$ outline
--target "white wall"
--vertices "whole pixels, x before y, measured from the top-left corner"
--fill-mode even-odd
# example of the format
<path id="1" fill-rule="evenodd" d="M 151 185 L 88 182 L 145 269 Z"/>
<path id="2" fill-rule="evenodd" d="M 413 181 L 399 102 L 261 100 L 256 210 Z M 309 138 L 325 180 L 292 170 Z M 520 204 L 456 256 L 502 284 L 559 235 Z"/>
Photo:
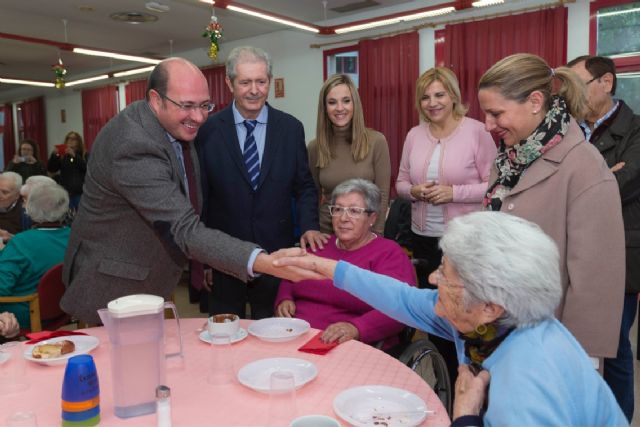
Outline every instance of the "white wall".
<path id="1" fill-rule="evenodd" d="M 590 11 L 589 0 L 576 0 L 575 3 L 571 3 L 567 5 L 568 11 L 568 24 L 567 47 L 567 62 L 579 56 L 589 54 L 589 17 Z"/>
<path id="2" fill-rule="evenodd" d="M 83 135 L 83 131 L 81 92 L 77 90 L 67 90 L 69 89 L 45 97 L 45 104 L 48 150 L 49 154 L 53 149 L 54 145 L 64 143 L 64 138 L 67 133 L 71 131 L 75 131 Z M 61 110 L 65 110 L 66 122 L 62 124 L 61 115 Z"/>

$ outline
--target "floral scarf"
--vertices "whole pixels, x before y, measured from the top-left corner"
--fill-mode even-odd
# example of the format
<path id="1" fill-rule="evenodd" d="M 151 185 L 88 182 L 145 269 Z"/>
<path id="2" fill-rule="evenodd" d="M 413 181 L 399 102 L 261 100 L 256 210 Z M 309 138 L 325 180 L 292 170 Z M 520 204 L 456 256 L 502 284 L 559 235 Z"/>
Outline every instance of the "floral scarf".
<path id="1" fill-rule="evenodd" d="M 509 148 L 501 140 L 499 151 L 495 162 L 498 173 L 497 179 L 488 189 L 483 200 L 483 204 L 487 210 L 499 211 L 502 205 L 502 201 L 517 184 L 523 172 L 536 160 L 559 143 L 565 135 L 568 129 L 570 117 L 565 101 L 562 97 L 554 96 L 552 100 L 552 106 L 541 123 L 528 138 Z"/>

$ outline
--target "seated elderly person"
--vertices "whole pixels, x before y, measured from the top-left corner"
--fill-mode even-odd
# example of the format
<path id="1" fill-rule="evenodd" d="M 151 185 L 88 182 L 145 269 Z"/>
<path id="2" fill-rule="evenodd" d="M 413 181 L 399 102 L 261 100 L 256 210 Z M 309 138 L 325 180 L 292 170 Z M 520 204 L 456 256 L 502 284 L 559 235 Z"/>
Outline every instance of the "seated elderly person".
<path id="1" fill-rule="evenodd" d="M 14 172 L 5 172 L 0 174 L 0 236 L 5 242 L 15 234 L 23 230 L 21 225 L 22 211 L 22 202 L 20 196 L 20 191 L 22 184 L 22 177 L 18 174 Z"/>
<path id="2" fill-rule="evenodd" d="M 316 253 L 320 256 L 337 260 L 345 260 L 353 264 L 372 271 L 390 276 L 407 283 L 415 285 L 415 273 L 409 258 L 398 244 L 375 234 L 371 230 L 379 214 L 381 196 L 378 187 L 371 182 L 361 179 L 350 179 L 336 186 L 332 194 L 329 209 L 335 234 L 329 240 L 323 249 L 318 249 Z M 326 342 L 338 341 L 340 343 L 352 339 L 372 344 L 387 339 L 384 344 L 385 350 L 397 342 L 397 335 L 405 326 L 376 310 L 369 305 L 341 290 L 333 288 L 329 280 L 306 280 L 297 284 L 282 280 L 275 303 L 275 316 L 300 318 L 309 322 L 312 327 L 325 330 L 321 339 Z"/>
<path id="3" fill-rule="evenodd" d="M 58 185 L 38 185 L 31 191 L 26 207 L 27 212 L 34 224 L 32 228 L 16 235 L 9 241 L 0 254 L 0 296 L 23 296 L 35 292 L 39 281 L 46 271 L 63 260 L 69 237 L 70 229 L 62 224 L 67 212 L 69 200 L 66 190 Z M 0 305 L 0 311 L 8 311 L 14 313 L 21 325 L 29 325 L 29 312 L 28 303 L 9 303 Z"/>
<path id="4" fill-rule="evenodd" d="M 14 314 L 9 312 L 0 313 L 0 343 L 4 341 L 5 339 L 12 338 L 18 335 L 20 329 L 19 324 Z"/>
<path id="5" fill-rule="evenodd" d="M 572 335 L 553 315 L 562 295 L 558 250 L 552 239 L 543 233 L 537 225 L 517 217 L 497 212 L 477 212 L 452 220 L 440 242 L 443 257 L 441 266 L 429 276 L 430 283 L 437 285 L 437 290 L 418 289 L 394 279 L 362 269 L 345 262 L 325 259 L 310 255 L 287 258 L 277 261 L 277 265 L 294 265 L 315 271 L 333 280 L 334 285 L 351 293 L 386 314 L 402 322 L 455 342 L 460 365 L 454 404 L 454 425 L 495 426 L 624 426 L 629 425 L 609 388 L 598 374 L 584 350 Z M 485 388 L 490 379 L 491 385 L 485 400 Z M 486 403 L 486 412 L 481 412 Z"/>
<path id="6" fill-rule="evenodd" d="M 55 180 L 45 175 L 32 175 L 25 181 L 20 190 L 20 194 L 22 201 L 23 206 L 26 206 L 27 201 L 30 193 L 32 189 L 36 186 L 46 184 L 56 184 Z M 32 224 L 31 218 L 27 215 L 25 210 L 23 208 L 22 219 L 21 218 L 22 225 L 22 229 L 25 230 L 31 228 Z"/>

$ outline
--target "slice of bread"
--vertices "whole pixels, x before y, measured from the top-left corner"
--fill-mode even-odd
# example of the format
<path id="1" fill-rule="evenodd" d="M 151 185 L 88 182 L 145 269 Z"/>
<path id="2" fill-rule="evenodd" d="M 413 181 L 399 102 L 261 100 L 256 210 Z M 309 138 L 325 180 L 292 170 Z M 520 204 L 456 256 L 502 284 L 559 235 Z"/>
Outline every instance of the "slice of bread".
<path id="1" fill-rule="evenodd" d="M 36 359 L 46 359 L 58 357 L 75 351 L 75 345 L 72 341 L 68 340 L 64 340 L 51 344 L 47 344 L 37 345 L 33 347 L 32 353 L 32 357 Z"/>

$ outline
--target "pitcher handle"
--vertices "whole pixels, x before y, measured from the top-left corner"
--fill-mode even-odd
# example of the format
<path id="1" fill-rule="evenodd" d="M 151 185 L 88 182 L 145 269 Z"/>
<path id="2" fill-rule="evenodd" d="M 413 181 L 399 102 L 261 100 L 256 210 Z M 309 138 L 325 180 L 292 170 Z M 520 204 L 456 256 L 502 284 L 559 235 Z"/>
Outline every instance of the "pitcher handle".
<path id="1" fill-rule="evenodd" d="M 179 318 L 176 307 L 174 303 L 165 301 L 164 306 L 166 308 L 171 308 L 177 325 L 177 335 L 179 339 L 179 351 L 174 353 L 169 353 L 164 356 L 167 358 L 183 355 L 183 343 Z"/>

